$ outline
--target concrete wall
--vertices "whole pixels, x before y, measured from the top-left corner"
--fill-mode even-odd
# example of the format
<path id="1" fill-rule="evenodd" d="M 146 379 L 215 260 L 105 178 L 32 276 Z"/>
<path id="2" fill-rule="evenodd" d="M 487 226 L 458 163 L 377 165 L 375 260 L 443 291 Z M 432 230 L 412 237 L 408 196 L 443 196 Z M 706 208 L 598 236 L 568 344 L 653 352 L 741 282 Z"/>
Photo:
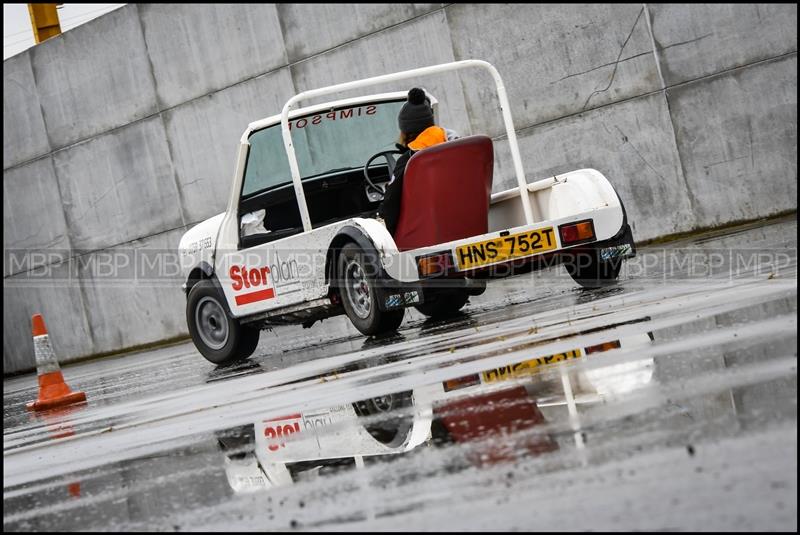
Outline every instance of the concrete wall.
<path id="1" fill-rule="evenodd" d="M 412 4 L 398 5 L 180 5 L 130 4 L 4 61 L 4 372 L 34 369 L 30 315 L 43 312 L 61 362 L 187 334 L 178 277 L 110 282 L 105 273 L 114 264 L 138 274 L 130 265 L 161 250 L 174 251 L 182 233 L 192 225 L 225 209 L 238 139 L 249 121 L 276 113 L 291 94 L 314 87 L 421 66 L 469 58 L 485 59 L 494 64 L 504 78 L 529 180 L 582 167 L 596 167 L 615 184 L 629 212 L 637 240 L 796 210 L 797 176 L 797 5 L 788 5 L 534 5 Z M 440 98 L 442 123 L 465 133 L 487 133 L 496 139 L 495 191 L 515 185 L 494 92 L 486 74 L 475 72 L 418 80 Z M 11 262 L 11 253 L 20 251 L 39 253 Z M 407 89 L 413 81 L 390 89 Z"/>

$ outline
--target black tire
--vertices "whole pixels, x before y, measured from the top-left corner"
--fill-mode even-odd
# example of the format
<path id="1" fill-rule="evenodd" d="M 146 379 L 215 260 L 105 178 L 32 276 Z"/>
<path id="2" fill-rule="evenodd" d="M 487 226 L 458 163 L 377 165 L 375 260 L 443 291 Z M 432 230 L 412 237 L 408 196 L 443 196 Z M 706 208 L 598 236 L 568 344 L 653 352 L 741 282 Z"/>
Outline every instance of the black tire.
<path id="1" fill-rule="evenodd" d="M 260 329 L 241 325 L 239 321 L 229 316 L 224 298 L 211 280 L 205 279 L 195 284 L 191 289 L 187 299 L 186 318 L 191 337 L 196 347 L 207 360 L 215 364 L 224 366 L 247 358 L 254 352 L 259 341 Z"/>
<path id="2" fill-rule="evenodd" d="M 344 245 L 338 257 L 337 272 L 339 291 L 343 306 L 348 317 L 356 328 L 364 335 L 371 336 L 396 331 L 402 322 L 404 315 L 404 309 L 389 311 L 381 311 L 378 305 L 378 299 L 382 293 L 376 282 L 376 276 L 375 269 L 369 268 L 375 264 L 368 263 L 365 254 L 357 244 L 351 242 Z"/>
<path id="3" fill-rule="evenodd" d="M 425 289 L 425 302 L 414 307 L 423 314 L 433 319 L 441 319 L 454 316 L 467 302 L 469 298 L 469 294 L 467 290 L 463 289 L 449 289 L 435 290 Z"/>
<path id="4" fill-rule="evenodd" d="M 604 261 L 599 258 L 599 251 L 596 249 L 583 250 L 569 257 L 563 264 L 570 276 L 579 284 L 585 288 L 592 289 L 606 287 L 615 283 L 619 275 L 621 267 L 622 260 L 618 259 L 610 261 Z"/>

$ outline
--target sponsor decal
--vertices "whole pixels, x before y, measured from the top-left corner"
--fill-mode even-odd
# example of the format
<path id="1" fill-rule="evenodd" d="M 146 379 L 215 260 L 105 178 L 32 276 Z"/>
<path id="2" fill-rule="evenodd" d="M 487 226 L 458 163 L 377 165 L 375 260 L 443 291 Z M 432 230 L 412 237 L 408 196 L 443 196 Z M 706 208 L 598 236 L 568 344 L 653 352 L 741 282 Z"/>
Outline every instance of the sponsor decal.
<path id="1" fill-rule="evenodd" d="M 205 237 L 197 241 L 191 243 L 185 248 L 180 251 L 182 256 L 186 256 L 194 254 L 204 249 L 208 249 L 212 247 L 212 237 Z"/>
<path id="2" fill-rule="evenodd" d="M 303 425 L 305 430 L 316 430 L 331 425 L 333 422 L 333 417 L 330 412 L 322 412 L 324 413 L 303 415 Z"/>
<path id="3" fill-rule="evenodd" d="M 419 295 L 417 291 L 411 291 L 398 294 L 394 294 L 390 295 L 386 298 L 386 307 L 389 308 L 398 307 L 406 305 L 420 302 Z"/>
<path id="4" fill-rule="evenodd" d="M 616 246 L 601 249 L 600 254 L 601 260 L 607 260 L 618 257 L 623 257 L 632 254 L 632 248 L 630 244 L 624 244 Z"/>
<path id="5" fill-rule="evenodd" d="M 322 113 L 307 117 L 297 119 L 289 122 L 289 129 L 292 130 L 293 128 L 302 129 L 310 125 L 317 125 L 325 121 L 329 121 L 344 120 L 352 118 L 373 115 L 377 112 L 377 106 L 373 105 L 363 106 L 336 110 L 332 110 L 326 113 Z"/>
<path id="6" fill-rule="evenodd" d="M 229 275 L 232 282 L 232 288 L 234 292 L 243 292 L 235 295 L 235 301 L 237 306 L 273 299 L 278 293 L 282 296 L 301 290 L 300 284 L 298 263 L 296 259 L 283 260 L 277 253 L 273 260 L 266 265 L 251 267 L 243 265 L 233 265 L 229 270 Z"/>
<path id="7" fill-rule="evenodd" d="M 242 305 L 274 298 L 275 294 L 274 288 L 270 285 L 270 268 L 266 266 L 258 267 L 249 269 L 245 266 L 233 265 L 229 271 L 229 275 L 232 281 L 232 289 L 237 292 L 243 289 L 250 289 L 254 290 L 239 294 L 235 296 L 235 301 L 237 305 Z"/>
<path id="8" fill-rule="evenodd" d="M 264 420 L 265 426 L 263 432 L 265 439 L 268 452 L 276 452 L 286 447 L 286 440 L 292 435 L 303 433 L 315 433 L 328 426 L 347 417 L 349 407 L 343 406 L 338 406 L 328 410 L 307 414 L 297 413 L 269 420 Z"/>
<path id="9" fill-rule="evenodd" d="M 300 423 L 301 414 L 295 414 L 272 420 L 265 421 L 266 424 L 263 433 L 267 441 L 267 448 L 270 452 L 274 452 L 286 447 L 285 439 L 291 435 L 301 432 Z"/>
<path id="10" fill-rule="evenodd" d="M 297 260 L 291 258 L 288 260 L 281 259 L 280 255 L 276 253 L 274 262 L 270 263 L 270 274 L 276 289 L 282 289 L 287 286 L 297 285 L 299 282 L 299 268 Z M 281 291 L 281 295 L 288 292 Z"/>

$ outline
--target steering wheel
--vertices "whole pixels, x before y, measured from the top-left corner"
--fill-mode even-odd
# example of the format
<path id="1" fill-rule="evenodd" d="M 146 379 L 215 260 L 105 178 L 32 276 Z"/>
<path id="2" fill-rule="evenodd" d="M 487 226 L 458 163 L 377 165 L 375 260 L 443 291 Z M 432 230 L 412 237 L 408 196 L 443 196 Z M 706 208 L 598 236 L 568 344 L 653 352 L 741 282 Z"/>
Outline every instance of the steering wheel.
<path id="1" fill-rule="evenodd" d="M 385 184 L 381 188 L 373 182 L 369 175 L 369 166 L 377 158 L 382 156 L 386 161 L 388 168 L 390 177 L 391 177 L 397 160 L 391 155 L 396 154 L 401 155 L 405 152 L 397 149 L 393 149 L 379 152 L 370 157 L 363 168 L 363 173 L 366 181 L 369 186 L 367 189 L 367 195 L 371 201 L 378 201 L 383 199 L 385 192 Z M 370 188 L 375 191 L 370 192 Z"/>

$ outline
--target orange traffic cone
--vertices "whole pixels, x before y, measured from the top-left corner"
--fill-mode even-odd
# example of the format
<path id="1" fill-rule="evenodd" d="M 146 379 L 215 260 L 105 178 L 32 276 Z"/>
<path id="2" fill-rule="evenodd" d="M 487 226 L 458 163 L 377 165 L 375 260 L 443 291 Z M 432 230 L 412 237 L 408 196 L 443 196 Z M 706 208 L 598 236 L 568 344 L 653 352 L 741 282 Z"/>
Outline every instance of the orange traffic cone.
<path id="1" fill-rule="evenodd" d="M 70 483 L 68 486 L 68 491 L 70 495 L 74 498 L 79 498 L 81 494 L 81 486 L 80 482 L 73 482 L 75 483 Z"/>
<path id="2" fill-rule="evenodd" d="M 57 360 L 51 346 L 43 318 L 40 314 L 35 314 L 32 318 L 34 344 L 39 386 L 39 396 L 36 401 L 27 404 L 28 410 L 44 410 L 80 402 L 87 400 L 84 392 L 73 392 L 65 382 Z"/>

